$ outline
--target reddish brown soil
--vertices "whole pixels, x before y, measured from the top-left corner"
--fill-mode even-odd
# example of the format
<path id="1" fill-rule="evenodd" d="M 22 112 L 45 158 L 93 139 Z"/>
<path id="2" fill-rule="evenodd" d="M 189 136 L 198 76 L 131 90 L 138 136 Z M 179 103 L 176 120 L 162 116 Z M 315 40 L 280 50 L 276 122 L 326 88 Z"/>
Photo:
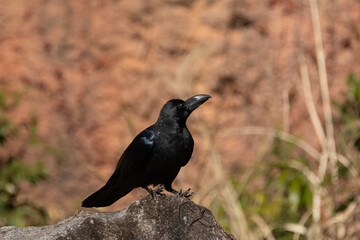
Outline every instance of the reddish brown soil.
<path id="1" fill-rule="evenodd" d="M 68 216 L 78 209 L 82 199 L 101 186 L 111 173 L 120 155 L 135 135 L 156 120 L 160 108 L 169 98 L 185 98 L 200 93 L 210 94 L 214 97 L 193 114 L 188 123 L 196 143 L 192 160 L 182 171 L 174 184 L 177 189 L 191 186 L 196 191 L 210 179 L 209 162 L 204 139 L 204 128 L 209 129 L 222 158 L 225 168 L 230 171 L 248 165 L 256 159 L 264 137 L 230 134 L 236 129 L 251 125 L 268 126 L 282 128 L 287 125 L 283 120 L 284 96 L 289 96 L 290 110 L 289 131 L 302 137 L 316 146 L 317 142 L 310 124 L 301 91 L 299 76 L 299 56 L 304 55 L 309 66 L 314 95 L 320 111 L 321 103 L 316 66 L 316 57 L 308 1 L 282 0 L 170 0 L 166 1 L 62 0 L 16 0 L 10 1 L 0 0 L 0 83 L 17 91 L 27 89 L 18 108 L 8 114 L 25 132 L 30 114 L 35 112 L 39 120 L 38 133 L 43 141 L 55 147 L 59 151 L 58 161 L 52 154 L 44 156 L 51 175 L 43 182 L 35 186 L 23 185 L 23 196 L 48 209 L 53 220 Z M 331 99 L 340 99 L 345 89 L 346 76 L 351 72 L 360 72 L 360 2 L 356 0 L 337 0 L 328 5 L 325 0 L 320 0 L 319 4 Z M 147 193 L 142 190 L 135 190 L 127 197 L 106 210 L 114 210 L 125 206 L 134 199 Z M 0 152 L 4 157 L 25 142 L 27 135 L 21 135 L 20 139 L 11 141 Z M 27 150 L 25 161 L 30 163 L 44 154 L 39 150 Z"/>

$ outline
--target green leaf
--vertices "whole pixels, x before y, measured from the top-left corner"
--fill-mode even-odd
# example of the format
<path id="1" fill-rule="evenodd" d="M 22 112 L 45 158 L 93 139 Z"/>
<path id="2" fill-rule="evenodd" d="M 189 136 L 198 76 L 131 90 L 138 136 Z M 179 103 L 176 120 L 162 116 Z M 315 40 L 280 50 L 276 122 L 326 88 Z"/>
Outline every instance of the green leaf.
<path id="1" fill-rule="evenodd" d="M 357 75 L 352 73 L 352 74 L 349 75 L 347 79 L 348 91 L 348 98 L 350 101 L 354 101 L 359 102 L 360 97 L 359 94 L 360 93 L 359 89 L 360 83 L 359 85 L 359 80 L 357 76 Z"/>
<path id="2" fill-rule="evenodd" d="M 301 195 L 301 189 L 302 185 L 301 180 L 300 181 L 297 177 L 290 182 L 289 195 L 289 199 L 290 205 L 293 211 L 297 211 L 299 206 Z"/>

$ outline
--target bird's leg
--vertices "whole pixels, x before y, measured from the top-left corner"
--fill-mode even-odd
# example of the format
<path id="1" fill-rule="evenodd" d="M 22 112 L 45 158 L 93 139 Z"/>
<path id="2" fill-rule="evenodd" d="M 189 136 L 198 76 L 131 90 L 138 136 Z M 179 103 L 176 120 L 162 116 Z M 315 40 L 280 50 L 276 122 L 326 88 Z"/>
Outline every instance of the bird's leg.
<path id="1" fill-rule="evenodd" d="M 195 192 L 191 192 L 190 193 L 191 189 L 190 187 L 189 189 L 182 193 L 181 194 L 182 190 L 180 190 L 180 194 L 178 195 L 185 197 L 186 198 L 190 198 L 194 193 Z"/>
<path id="2" fill-rule="evenodd" d="M 155 190 L 154 192 L 157 194 L 161 195 L 165 195 L 161 192 L 163 192 L 164 186 L 165 185 L 160 184 Z"/>
<path id="3" fill-rule="evenodd" d="M 154 197 L 154 191 L 150 188 L 146 186 L 144 187 L 143 187 L 149 194 L 153 200 Z"/>
<path id="4" fill-rule="evenodd" d="M 171 187 L 171 184 L 165 184 L 164 186 L 166 191 L 170 192 L 174 194 L 179 194 L 179 192 L 175 190 Z"/>
<path id="5" fill-rule="evenodd" d="M 178 195 L 182 197 L 189 198 L 194 194 L 194 192 L 190 192 L 191 190 L 190 188 L 184 192 L 183 193 L 181 188 L 180 191 L 178 191 L 174 190 L 171 186 L 171 184 L 165 184 L 165 189 L 170 192 L 174 194 Z"/>

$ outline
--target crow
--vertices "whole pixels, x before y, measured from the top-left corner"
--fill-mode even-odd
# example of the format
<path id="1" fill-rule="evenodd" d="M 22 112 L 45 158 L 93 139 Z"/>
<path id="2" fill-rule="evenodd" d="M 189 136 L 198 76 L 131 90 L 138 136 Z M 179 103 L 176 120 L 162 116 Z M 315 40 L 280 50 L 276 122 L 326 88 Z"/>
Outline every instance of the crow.
<path id="1" fill-rule="evenodd" d="M 140 187 L 145 189 L 153 197 L 155 193 L 160 195 L 164 188 L 169 192 L 187 197 L 191 197 L 190 189 L 184 192 L 172 189 L 172 183 L 182 167 L 186 165 L 190 159 L 194 148 L 194 141 L 189 131 L 186 126 L 186 120 L 195 109 L 212 97 L 203 93 L 192 97 L 185 101 L 178 99 L 169 100 L 161 109 L 157 122 L 137 135 L 123 153 L 118 162 L 115 171 L 103 187 L 91 195 L 82 202 L 82 207 L 104 207 L 110 205 L 130 192 L 132 189 Z M 147 187 L 152 184 L 154 186 L 161 184 L 155 191 Z"/>

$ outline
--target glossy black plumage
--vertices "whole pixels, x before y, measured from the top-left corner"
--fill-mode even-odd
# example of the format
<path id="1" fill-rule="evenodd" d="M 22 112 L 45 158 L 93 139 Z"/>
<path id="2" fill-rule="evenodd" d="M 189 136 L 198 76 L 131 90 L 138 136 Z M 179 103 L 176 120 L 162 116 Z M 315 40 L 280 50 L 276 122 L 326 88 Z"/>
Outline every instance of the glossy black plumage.
<path id="1" fill-rule="evenodd" d="M 175 194 L 180 192 L 173 189 L 171 185 L 181 168 L 187 164 L 193 152 L 194 142 L 192 137 L 186 126 L 186 121 L 192 111 L 210 98 L 209 95 L 202 94 L 191 97 L 185 101 L 178 99 L 174 99 L 167 102 L 161 110 L 157 122 L 137 135 L 121 156 L 119 161 L 113 174 L 103 187 L 83 201 L 82 207 L 101 207 L 108 206 L 127 194 L 134 188 L 141 187 L 145 189 L 152 195 L 154 190 L 149 189 L 148 185 L 154 185 L 163 184 L 166 190 Z"/>

